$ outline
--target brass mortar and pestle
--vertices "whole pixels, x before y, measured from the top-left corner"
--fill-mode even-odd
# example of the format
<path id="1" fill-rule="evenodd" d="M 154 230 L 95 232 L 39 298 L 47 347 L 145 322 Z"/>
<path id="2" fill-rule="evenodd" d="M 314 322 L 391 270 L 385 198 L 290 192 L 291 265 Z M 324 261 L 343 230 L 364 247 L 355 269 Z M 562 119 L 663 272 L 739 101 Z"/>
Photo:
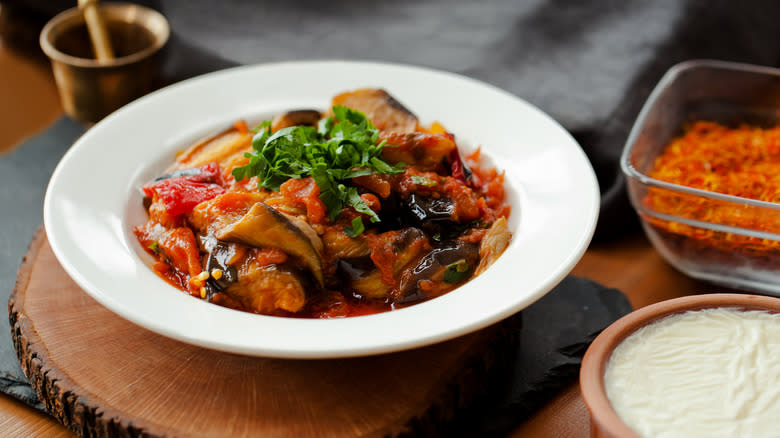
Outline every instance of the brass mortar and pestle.
<path id="1" fill-rule="evenodd" d="M 95 123 L 115 110 L 152 90 L 159 70 L 159 53 L 168 40 L 170 29 L 166 18 L 157 11 L 138 5 L 126 3 L 110 3 L 99 5 L 97 0 L 79 0 L 78 6 L 64 11 L 53 18 L 45 25 L 40 36 L 40 45 L 46 55 L 50 58 L 55 79 L 65 112 L 74 119 L 88 123 Z"/>

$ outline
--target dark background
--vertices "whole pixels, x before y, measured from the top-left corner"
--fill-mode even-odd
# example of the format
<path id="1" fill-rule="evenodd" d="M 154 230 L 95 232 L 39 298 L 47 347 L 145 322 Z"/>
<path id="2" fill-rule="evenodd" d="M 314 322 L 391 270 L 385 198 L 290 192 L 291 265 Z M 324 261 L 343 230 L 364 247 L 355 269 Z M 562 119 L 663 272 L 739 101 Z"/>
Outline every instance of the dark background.
<path id="1" fill-rule="evenodd" d="M 290 60 L 327 59 L 378 60 L 414 64 L 456 72 L 494 84 L 534 104 L 560 122 L 577 139 L 593 163 L 602 191 L 602 207 L 595 240 L 609 239 L 637 229 L 636 215 L 630 209 L 618 160 L 632 124 L 647 96 L 666 70 L 680 61 L 697 58 L 719 59 L 780 67 L 780 2 L 771 0 L 755 1 L 703 0 L 616 0 L 612 1 L 408 0 L 378 2 L 354 0 L 308 1 L 191 0 L 187 1 L 137 1 L 160 11 L 169 19 L 173 33 L 164 70 L 169 82 L 233 65 Z M 44 19 L 74 5 L 76 1 L 12 0 L 3 2 Z"/>

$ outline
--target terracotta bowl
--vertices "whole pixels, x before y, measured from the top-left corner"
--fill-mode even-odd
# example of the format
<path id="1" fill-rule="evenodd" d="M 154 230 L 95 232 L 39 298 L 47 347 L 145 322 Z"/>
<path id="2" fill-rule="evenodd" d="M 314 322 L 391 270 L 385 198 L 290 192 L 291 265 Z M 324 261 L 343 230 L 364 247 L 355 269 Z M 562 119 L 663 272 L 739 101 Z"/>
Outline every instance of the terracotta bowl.
<path id="1" fill-rule="evenodd" d="M 761 296 L 723 293 L 691 296 L 661 302 L 637 310 L 618 320 L 601 333 L 591 345 L 584 356 L 580 373 L 580 385 L 583 398 L 591 419 L 591 438 L 642 438 L 623 422 L 611 405 L 606 393 L 604 375 L 613 350 L 625 339 L 640 328 L 668 316 L 685 312 L 713 308 L 727 308 L 745 310 L 763 310 L 772 313 L 780 313 L 780 298 Z"/>

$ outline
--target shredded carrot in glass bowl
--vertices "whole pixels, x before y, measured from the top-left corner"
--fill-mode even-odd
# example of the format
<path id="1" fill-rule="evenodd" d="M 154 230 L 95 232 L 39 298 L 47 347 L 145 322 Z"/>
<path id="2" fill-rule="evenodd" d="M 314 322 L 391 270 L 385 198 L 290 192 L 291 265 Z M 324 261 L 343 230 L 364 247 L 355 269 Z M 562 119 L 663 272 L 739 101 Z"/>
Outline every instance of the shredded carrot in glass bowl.
<path id="1" fill-rule="evenodd" d="M 655 179 L 693 188 L 761 201 L 780 203 L 780 126 L 767 129 L 749 126 L 733 128 L 707 121 L 697 121 L 690 126 L 683 135 L 672 140 L 655 162 L 653 170 L 647 175 Z M 727 202 L 681 193 L 673 193 L 662 188 L 652 187 L 643 201 L 646 207 L 653 211 L 671 216 L 763 232 L 780 234 L 780 211 L 741 203 Z M 780 256 L 780 241 L 701 228 L 656 217 L 645 217 L 658 231 L 687 238 L 689 245 L 750 257 L 761 256 Z"/>

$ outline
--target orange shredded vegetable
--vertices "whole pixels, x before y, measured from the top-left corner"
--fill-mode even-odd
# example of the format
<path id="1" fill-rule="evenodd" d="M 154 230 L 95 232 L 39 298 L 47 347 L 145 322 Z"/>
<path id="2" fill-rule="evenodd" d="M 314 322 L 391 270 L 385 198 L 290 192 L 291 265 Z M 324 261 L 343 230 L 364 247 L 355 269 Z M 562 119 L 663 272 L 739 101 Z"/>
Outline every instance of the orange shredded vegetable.
<path id="1" fill-rule="evenodd" d="M 780 126 L 769 129 L 746 126 L 731 128 L 711 122 L 699 121 L 692 124 L 683 136 L 674 139 L 657 159 L 649 176 L 663 181 L 713 192 L 780 204 Z M 659 188 L 651 188 L 643 202 L 653 211 L 679 217 L 772 233 L 780 233 L 780 212 L 764 207 L 751 206 L 741 202 L 726 202 L 678 193 Z M 746 256 L 780 256 L 780 241 L 710 230 L 648 216 L 647 219 L 657 230 L 688 238 L 700 248 L 706 247 L 733 254 L 738 252 Z"/>

